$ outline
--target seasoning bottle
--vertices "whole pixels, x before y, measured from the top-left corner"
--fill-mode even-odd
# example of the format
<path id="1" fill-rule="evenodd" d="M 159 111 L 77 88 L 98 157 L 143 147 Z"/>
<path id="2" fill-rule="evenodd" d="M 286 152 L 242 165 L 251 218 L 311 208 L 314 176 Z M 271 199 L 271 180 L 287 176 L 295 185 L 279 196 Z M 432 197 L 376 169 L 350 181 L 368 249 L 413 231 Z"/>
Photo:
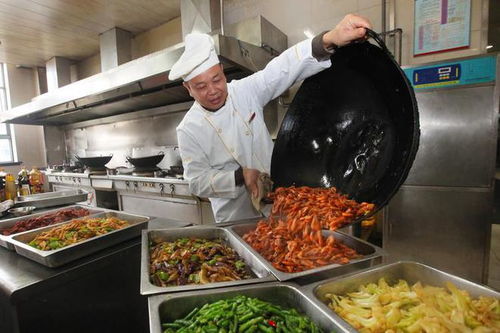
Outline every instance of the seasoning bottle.
<path id="1" fill-rule="evenodd" d="M 0 201 L 2 201 L 6 200 L 5 197 L 5 178 L 6 174 L 4 170 L 5 169 L 0 169 Z"/>
<path id="2" fill-rule="evenodd" d="M 30 195 L 30 191 L 29 176 L 27 169 L 23 166 L 21 170 L 18 174 L 18 182 L 19 196 L 25 196 Z"/>
<path id="3" fill-rule="evenodd" d="M 17 194 L 15 179 L 13 175 L 9 173 L 5 175 L 5 199 L 8 200 L 13 200 L 16 198 Z"/>
<path id="4" fill-rule="evenodd" d="M 42 193 L 43 191 L 43 187 L 42 189 L 43 183 L 43 176 L 41 172 L 35 167 L 32 167 L 32 169 L 29 173 L 29 182 L 31 194 Z"/>

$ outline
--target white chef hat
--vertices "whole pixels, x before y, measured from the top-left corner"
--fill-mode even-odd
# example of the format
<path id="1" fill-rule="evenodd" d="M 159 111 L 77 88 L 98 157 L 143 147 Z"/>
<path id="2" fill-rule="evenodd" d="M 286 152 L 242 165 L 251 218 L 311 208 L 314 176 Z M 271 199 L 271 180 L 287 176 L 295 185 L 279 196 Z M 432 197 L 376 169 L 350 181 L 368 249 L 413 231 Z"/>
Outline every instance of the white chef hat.
<path id="1" fill-rule="evenodd" d="M 176 63 L 173 66 L 169 74 L 169 80 L 175 80 L 182 77 L 184 81 L 188 81 L 220 62 L 215 51 L 213 38 L 206 34 L 196 33 L 192 33 L 185 36 L 185 49 L 183 53 Z"/>

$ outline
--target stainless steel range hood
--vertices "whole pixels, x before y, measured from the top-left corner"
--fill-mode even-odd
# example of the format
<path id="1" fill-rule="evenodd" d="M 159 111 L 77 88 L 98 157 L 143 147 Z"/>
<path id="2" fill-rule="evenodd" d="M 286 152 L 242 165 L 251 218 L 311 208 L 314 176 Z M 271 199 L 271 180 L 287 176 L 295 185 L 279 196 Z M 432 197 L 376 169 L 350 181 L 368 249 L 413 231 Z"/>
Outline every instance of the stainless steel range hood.
<path id="1" fill-rule="evenodd" d="M 112 69 L 62 87 L 58 89 L 39 96 L 29 103 L 14 108 L 2 113 L 0 119 L 3 122 L 19 124 L 49 125 L 62 125 L 99 118 L 192 100 L 179 80 L 173 82 L 168 80 L 168 74 L 172 66 L 182 53 L 185 45 L 181 43 L 171 47 L 129 62 Z M 217 34 L 214 38 L 217 52 L 224 67 L 228 80 L 243 77 L 262 68 L 274 57 L 265 47 L 261 47 L 230 37 Z"/>

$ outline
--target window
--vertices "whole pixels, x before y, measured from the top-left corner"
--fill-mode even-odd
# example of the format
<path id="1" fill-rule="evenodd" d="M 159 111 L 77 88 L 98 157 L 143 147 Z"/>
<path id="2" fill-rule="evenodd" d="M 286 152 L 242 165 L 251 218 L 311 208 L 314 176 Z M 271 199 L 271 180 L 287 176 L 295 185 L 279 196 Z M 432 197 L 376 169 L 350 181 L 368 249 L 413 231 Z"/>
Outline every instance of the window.
<path id="1" fill-rule="evenodd" d="M 12 140 L 12 130 L 10 125 L 4 123 L 0 123 L 0 163 L 14 162 L 14 158 Z M 2 63 L 0 63 L 0 112 L 7 110 L 8 106 L 7 95 L 7 81 L 5 73 L 6 73 L 6 66 Z"/>

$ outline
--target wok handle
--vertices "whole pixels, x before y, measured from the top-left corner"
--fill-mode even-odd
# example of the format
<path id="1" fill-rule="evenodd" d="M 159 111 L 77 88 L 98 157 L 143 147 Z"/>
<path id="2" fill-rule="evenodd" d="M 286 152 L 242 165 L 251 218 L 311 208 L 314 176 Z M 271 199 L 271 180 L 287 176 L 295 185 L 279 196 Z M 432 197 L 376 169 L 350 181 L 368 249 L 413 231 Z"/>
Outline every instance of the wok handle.
<path id="1" fill-rule="evenodd" d="M 392 55 L 388 49 L 385 43 L 379 36 L 376 32 L 368 28 L 364 28 L 366 29 L 366 35 L 371 38 L 375 40 L 379 45 L 382 49 L 383 51 L 389 55 Z"/>

